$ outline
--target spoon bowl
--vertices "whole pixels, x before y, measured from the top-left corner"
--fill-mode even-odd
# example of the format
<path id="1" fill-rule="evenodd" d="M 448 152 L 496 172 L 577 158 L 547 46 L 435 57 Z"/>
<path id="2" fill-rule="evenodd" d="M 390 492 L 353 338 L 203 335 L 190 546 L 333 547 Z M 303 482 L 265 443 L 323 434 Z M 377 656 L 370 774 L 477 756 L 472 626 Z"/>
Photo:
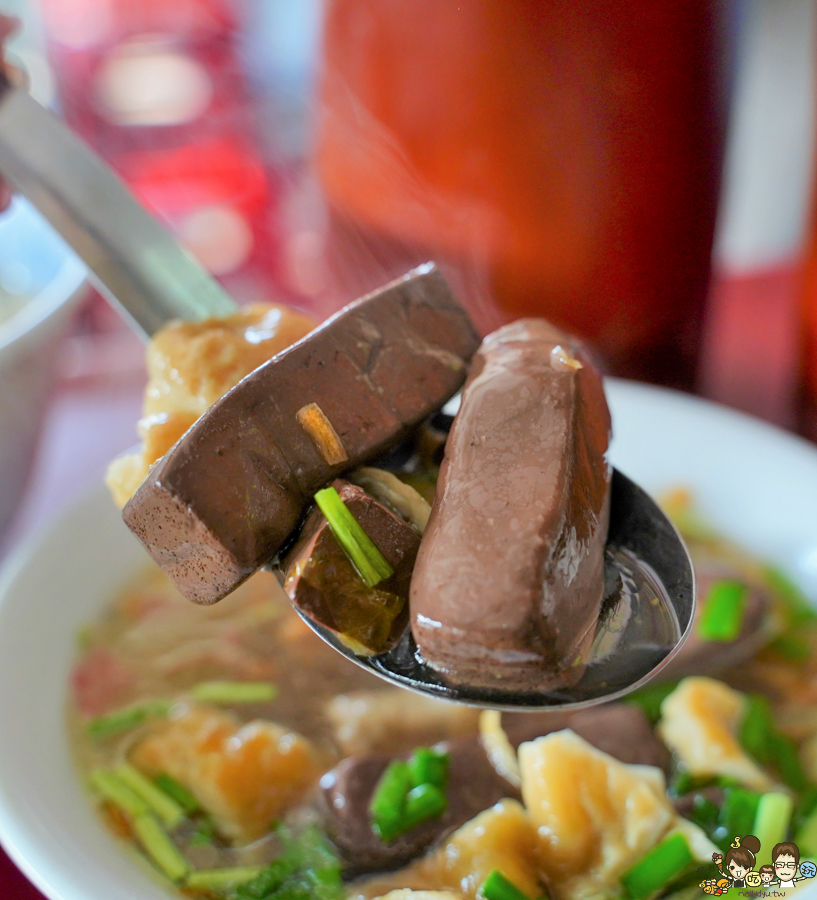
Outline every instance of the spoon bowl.
<path id="1" fill-rule="evenodd" d="M 15 189 L 27 197 L 89 266 L 91 279 L 117 305 L 138 330 L 148 337 L 173 317 L 191 320 L 232 313 L 236 305 L 218 284 L 135 199 L 118 177 L 57 119 L 21 89 L 11 86 L 0 72 L 0 173 Z M 580 682 L 571 688 L 539 693 L 521 693 L 497 687 L 486 689 L 451 684 L 422 661 L 408 627 L 399 643 L 389 653 L 360 658 L 331 632 L 304 617 L 309 626 L 340 653 L 383 678 L 424 693 L 472 705 L 514 709 L 588 706 L 624 695 L 652 678 L 677 652 L 691 628 L 696 602 L 691 562 L 680 536 L 649 496 L 618 471 L 613 474 L 610 528 L 605 559 L 605 596 L 587 668 Z M 460 402 L 457 394 L 441 411 L 449 426 Z"/>
<path id="2" fill-rule="evenodd" d="M 386 653 L 361 657 L 343 643 L 336 634 L 298 611 L 309 627 L 338 652 L 379 677 L 418 692 L 474 706 L 517 711 L 540 710 L 544 708 L 577 709 L 620 698 L 650 681 L 677 654 L 691 631 L 697 602 L 692 561 L 680 535 L 652 498 L 630 479 L 614 468 L 612 480 L 610 522 L 605 557 L 605 595 L 585 674 L 575 686 L 552 691 L 522 692 L 502 688 L 500 681 L 491 689 L 447 682 L 444 676 L 423 662 L 408 626 L 397 645 Z"/>

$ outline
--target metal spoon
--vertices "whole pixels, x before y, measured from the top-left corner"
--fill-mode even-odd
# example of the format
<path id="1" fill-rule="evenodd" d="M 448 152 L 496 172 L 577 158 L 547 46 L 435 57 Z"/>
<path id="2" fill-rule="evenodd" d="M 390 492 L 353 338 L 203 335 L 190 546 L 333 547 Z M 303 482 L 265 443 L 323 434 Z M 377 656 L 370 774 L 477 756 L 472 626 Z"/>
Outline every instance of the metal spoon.
<path id="1" fill-rule="evenodd" d="M 15 190 L 27 197 L 90 268 L 93 283 L 147 337 L 172 318 L 192 320 L 231 313 L 237 306 L 207 271 L 142 207 L 112 170 L 61 122 L 20 88 L 12 87 L 0 73 L 0 173 Z M 695 587 L 690 559 L 679 535 L 649 496 L 620 473 L 615 471 L 605 573 L 606 595 L 589 666 L 577 687 L 554 692 L 525 694 L 450 685 L 420 660 L 408 629 L 399 645 L 390 652 L 369 659 L 355 655 L 330 632 L 306 618 L 306 622 L 342 655 L 380 676 L 414 690 L 470 704 L 513 709 L 587 706 L 621 696 L 649 680 L 674 656 L 690 630 L 695 608 Z M 451 402 L 444 411 L 453 417 L 457 403 Z"/>
<path id="2" fill-rule="evenodd" d="M 476 706 L 518 711 L 556 707 L 563 709 L 587 707 L 622 697 L 650 681 L 676 654 L 691 631 L 696 603 L 695 581 L 690 556 L 679 534 L 654 501 L 645 492 L 617 469 L 612 478 L 611 516 L 605 558 L 605 595 L 588 666 L 581 681 L 573 687 L 540 693 L 475 687 L 447 682 L 444 677 L 424 663 L 408 627 L 395 648 L 377 656 L 359 656 L 340 641 L 336 634 L 299 612 L 306 623 L 334 649 L 375 675 L 420 693 Z"/>

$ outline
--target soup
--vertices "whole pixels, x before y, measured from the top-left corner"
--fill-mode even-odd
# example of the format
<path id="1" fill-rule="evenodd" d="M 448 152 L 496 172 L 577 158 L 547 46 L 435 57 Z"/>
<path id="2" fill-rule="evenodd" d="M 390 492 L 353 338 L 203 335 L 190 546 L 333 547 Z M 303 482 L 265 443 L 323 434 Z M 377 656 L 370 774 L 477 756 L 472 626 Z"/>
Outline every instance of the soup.
<path id="1" fill-rule="evenodd" d="M 198 607 L 181 598 L 163 575 L 152 569 L 127 587 L 83 633 L 73 674 L 69 724 L 78 767 L 106 824 L 147 864 L 189 896 L 238 898 L 351 897 L 411 900 L 412 892 L 442 892 L 449 898 L 584 900 L 591 897 L 697 896 L 770 881 L 772 885 L 809 876 L 815 868 L 805 858 L 817 851 L 817 725 L 815 613 L 782 574 L 745 555 L 697 520 L 688 497 L 677 491 L 666 503 L 690 543 L 703 600 L 693 634 L 662 683 L 654 683 L 621 702 L 570 713 L 503 714 L 444 703 L 388 686 L 327 648 L 299 619 L 273 576 L 262 571 L 217 606 Z M 771 852 L 787 840 L 797 846 L 796 875 L 788 877 L 789 856 Z"/>

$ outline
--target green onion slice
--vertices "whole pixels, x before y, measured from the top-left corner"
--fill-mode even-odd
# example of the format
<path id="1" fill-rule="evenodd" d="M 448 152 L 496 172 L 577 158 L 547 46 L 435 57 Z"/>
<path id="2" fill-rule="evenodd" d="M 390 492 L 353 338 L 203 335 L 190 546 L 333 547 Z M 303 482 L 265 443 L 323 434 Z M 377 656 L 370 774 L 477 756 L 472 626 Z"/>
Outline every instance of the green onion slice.
<path id="1" fill-rule="evenodd" d="M 157 787 L 176 801 L 188 816 L 192 816 L 201 810 L 200 804 L 196 799 L 183 785 L 166 773 L 160 773 L 154 780 Z"/>
<path id="2" fill-rule="evenodd" d="M 734 640 L 740 632 L 749 588 L 744 583 L 734 580 L 724 579 L 713 582 L 707 593 L 697 628 L 698 635 L 704 640 L 725 642 Z"/>
<path id="3" fill-rule="evenodd" d="M 789 633 L 783 633 L 769 643 L 768 648 L 782 657 L 786 660 L 795 663 L 802 663 L 806 661 L 811 657 L 812 649 L 811 643 L 807 638 Z"/>
<path id="4" fill-rule="evenodd" d="M 796 746 L 790 738 L 775 729 L 769 701 L 760 695 L 750 695 L 739 735 L 740 742 L 744 749 L 762 765 L 773 769 L 778 773 L 782 781 L 794 790 L 802 792 L 808 785 L 808 780 L 802 766 Z"/>
<path id="5" fill-rule="evenodd" d="M 149 808 L 147 803 L 116 775 L 112 772 L 104 770 L 96 770 L 90 774 L 90 783 L 104 799 L 122 809 L 128 816 L 133 817 L 146 813 Z"/>
<path id="6" fill-rule="evenodd" d="M 759 794 L 750 790 L 741 788 L 727 788 L 724 792 L 724 801 L 720 809 L 719 824 L 722 828 L 723 840 L 719 838 L 715 842 L 725 844 L 720 848 L 725 851 L 736 835 L 745 835 L 751 833 L 755 820 L 760 798 Z"/>
<path id="7" fill-rule="evenodd" d="M 155 817 L 150 813 L 144 813 L 135 817 L 132 823 L 133 830 L 146 853 L 163 873 L 174 882 L 180 881 L 188 874 L 189 866 L 185 858 L 169 837 Z"/>
<path id="8" fill-rule="evenodd" d="M 171 704 L 164 700 L 154 700 L 148 702 L 89 720 L 86 727 L 89 735 L 96 739 L 101 740 L 133 729 L 151 719 L 166 716 Z"/>
<path id="9" fill-rule="evenodd" d="M 185 886 L 194 889 L 213 890 L 218 892 L 227 891 L 240 885 L 245 884 L 258 876 L 264 870 L 264 866 L 242 866 L 207 870 L 198 870 L 190 873 L 186 878 Z"/>
<path id="10" fill-rule="evenodd" d="M 406 795 L 405 808 L 401 831 L 405 832 L 430 819 L 441 816 L 447 808 L 447 800 L 445 795 L 439 788 L 432 784 L 425 783 L 414 788 Z"/>
<path id="11" fill-rule="evenodd" d="M 742 747 L 762 765 L 769 764 L 772 750 L 772 736 L 775 731 L 769 702 L 766 698 L 759 695 L 750 695 L 748 701 L 738 737 Z"/>
<path id="12" fill-rule="evenodd" d="M 776 731 L 771 738 L 771 746 L 772 750 L 771 765 L 777 772 L 784 783 L 794 790 L 799 792 L 804 790 L 809 786 L 808 779 L 802 765 L 796 744 L 791 738 Z"/>
<path id="13" fill-rule="evenodd" d="M 272 701 L 278 696 L 278 689 L 274 684 L 267 682 L 208 681 L 197 684 L 190 691 L 191 696 L 199 702 L 233 704 L 268 702 Z"/>
<path id="14" fill-rule="evenodd" d="M 336 489 L 331 486 L 315 493 L 315 501 L 325 516 L 333 534 L 367 585 L 373 587 L 394 574 L 394 570 L 368 535 L 343 502 Z"/>
<path id="15" fill-rule="evenodd" d="M 407 762 L 400 760 L 393 760 L 386 768 L 377 785 L 369 807 L 375 831 L 382 840 L 387 842 L 392 840 L 404 832 L 406 799 L 413 786 L 411 772 Z"/>
<path id="16" fill-rule="evenodd" d="M 230 900 L 343 900 L 346 893 L 342 882 L 340 862 L 327 843 L 325 836 L 315 826 L 310 826 L 295 835 L 283 826 L 277 832 L 282 844 L 282 853 L 278 858 L 262 869 L 260 873 L 251 880 L 235 887 Z"/>
<path id="17" fill-rule="evenodd" d="M 771 852 L 776 844 L 785 841 L 793 809 L 793 802 L 790 796 L 781 792 L 768 792 L 761 796 L 758 805 L 752 832 L 760 841 L 761 847 L 758 856 L 758 865 L 771 863 Z"/>
<path id="18" fill-rule="evenodd" d="M 489 875 L 480 887 L 479 891 L 486 900 L 530 900 L 527 894 L 520 890 L 516 885 L 495 869 Z"/>
<path id="19" fill-rule="evenodd" d="M 684 871 L 693 861 L 693 856 L 686 839 L 683 834 L 677 833 L 667 838 L 650 851 L 621 877 L 621 882 L 630 900 L 642 900 L 655 892 Z"/>
<path id="20" fill-rule="evenodd" d="M 445 790 L 447 784 L 450 761 L 450 754 L 423 747 L 414 750 L 408 764 L 411 773 L 413 786 L 418 787 L 424 784 L 431 784 L 441 790 Z"/>
<path id="21" fill-rule="evenodd" d="M 442 815 L 447 807 L 446 788 L 450 758 L 448 754 L 421 747 L 414 751 L 409 761 L 393 760 L 387 767 L 377 785 L 369 808 L 372 818 L 374 830 L 383 841 L 388 842 L 429 819 Z"/>
<path id="22" fill-rule="evenodd" d="M 164 792 L 138 770 L 125 762 L 114 769 L 114 774 L 137 795 L 141 798 L 158 817 L 167 828 L 174 829 L 185 819 L 185 811 L 177 801 Z"/>

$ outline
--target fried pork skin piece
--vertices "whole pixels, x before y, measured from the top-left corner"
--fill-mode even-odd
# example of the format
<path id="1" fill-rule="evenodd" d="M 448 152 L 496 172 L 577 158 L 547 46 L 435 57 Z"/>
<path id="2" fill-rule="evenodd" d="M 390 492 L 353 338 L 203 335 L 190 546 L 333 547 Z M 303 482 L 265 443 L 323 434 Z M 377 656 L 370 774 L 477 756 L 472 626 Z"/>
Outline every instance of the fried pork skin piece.
<path id="1" fill-rule="evenodd" d="M 346 876 L 395 869 L 421 854 L 429 845 L 448 834 L 505 797 L 520 799 L 519 791 L 497 774 L 478 738 L 464 738 L 454 742 L 438 745 L 438 749 L 450 752 L 450 768 L 446 794 L 448 805 L 442 816 L 429 819 L 392 841 L 384 842 L 373 832 L 369 806 L 378 782 L 391 759 L 386 756 L 349 757 L 321 778 L 322 793 L 320 800 L 324 829 L 341 854 Z"/>
<path id="2" fill-rule="evenodd" d="M 619 878 L 665 836 L 676 823 L 677 817 L 666 795 L 666 786 L 661 772 L 650 767 L 625 765 L 593 747 L 569 730 L 564 730 L 521 744 L 519 755 L 524 803 L 538 837 L 538 855 L 541 866 L 551 882 L 556 900 L 582 900 L 615 895 L 620 891 Z"/>
<path id="3" fill-rule="evenodd" d="M 326 705 L 325 712 L 333 726 L 335 738 L 344 756 L 377 754 L 396 755 L 409 751 L 418 746 L 430 746 L 442 741 L 478 733 L 479 709 L 440 700 L 399 688 L 388 688 L 375 691 L 360 691 L 336 696 Z"/>
<path id="4" fill-rule="evenodd" d="M 412 632 L 425 661 L 452 682 L 510 690 L 549 690 L 574 684 L 581 678 L 602 601 L 604 552 L 609 517 L 610 469 L 605 458 L 610 436 L 610 418 L 599 374 L 578 342 L 542 319 L 522 319 L 488 335 L 475 356 L 447 444 L 431 515 L 416 562 L 410 596 Z"/>
<path id="5" fill-rule="evenodd" d="M 342 310 L 298 343 L 254 371 L 214 405 L 155 467 L 125 508 L 124 520 L 187 598 L 206 604 L 220 600 L 276 553 L 297 524 L 304 506 L 319 487 L 397 442 L 459 389 L 466 375 L 466 364 L 480 342 L 472 324 L 436 269 L 426 265 Z"/>
<path id="6" fill-rule="evenodd" d="M 465 900 L 475 900 L 482 896 L 479 889 L 492 871 L 497 869 L 529 898 L 540 898 L 548 894 L 539 877 L 541 869 L 537 857 L 538 843 L 535 829 L 521 804 L 512 799 L 503 799 L 462 826 L 428 854 L 396 872 L 356 883 L 357 890 L 349 896 L 361 899 L 378 897 L 396 889 L 410 889 L 414 891 L 453 891 Z"/>
<path id="7" fill-rule="evenodd" d="M 310 317 L 282 305 L 272 304 L 252 304 L 225 318 L 212 318 L 197 322 L 172 321 L 152 337 L 146 352 L 148 382 L 145 389 L 142 416 L 136 427 L 143 444 L 138 451 L 127 453 L 111 462 L 105 479 L 116 503 L 121 509 L 148 474 L 149 467 L 170 450 L 175 443 L 214 402 L 253 370 L 306 335 L 317 323 Z"/>
<path id="8" fill-rule="evenodd" d="M 334 536 L 323 513 L 316 506 L 308 515 L 298 541 L 281 563 L 285 574 L 284 589 L 295 606 L 312 619 L 351 640 L 365 652 L 373 654 L 384 652 L 398 641 L 407 623 L 407 603 L 412 570 L 421 539 L 416 530 L 356 485 L 337 479 L 333 484 L 345 505 L 394 570 L 394 574 L 371 588 L 365 583 Z"/>
<path id="9" fill-rule="evenodd" d="M 740 742 L 739 732 L 747 710 L 747 696 L 717 680 L 707 677 L 691 676 L 682 680 L 672 693 L 665 698 L 661 705 L 661 720 L 656 731 L 681 765 L 694 777 L 724 777 L 733 779 L 749 789 L 762 793 L 772 790 L 774 786 L 772 779 L 745 751 Z"/>
<path id="10" fill-rule="evenodd" d="M 176 779 L 189 790 L 212 817 L 221 834 L 241 842 L 252 841 L 267 833 L 271 824 L 303 799 L 308 790 L 318 781 L 321 769 L 317 753 L 304 737 L 273 722 L 258 720 L 243 724 L 231 714 L 198 705 L 161 726 L 138 744 L 131 753 L 130 762 L 151 778 L 163 772 Z"/>

